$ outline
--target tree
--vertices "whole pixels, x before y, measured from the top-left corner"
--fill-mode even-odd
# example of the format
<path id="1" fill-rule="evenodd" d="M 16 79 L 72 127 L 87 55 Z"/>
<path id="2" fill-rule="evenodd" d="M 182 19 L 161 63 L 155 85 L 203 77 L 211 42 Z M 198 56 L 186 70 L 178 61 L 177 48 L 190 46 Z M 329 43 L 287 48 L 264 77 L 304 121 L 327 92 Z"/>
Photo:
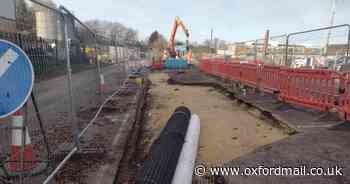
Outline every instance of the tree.
<path id="1" fill-rule="evenodd" d="M 89 20 L 91 21 L 86 21 L 85 24 L 89 26 L 92 30 L 103 36 L 108 38 L 120 44 L 135 44 L 138 40 L 138 34 L 137 30 L 130 28 L 127 27 L 120 23 L 116 22 L 105 21 L 97 20 Z"/>
<path id="2" fill-rule="evenodd" d="M 124 42 L 128 44 L 135 44 L 138 40 L 137 31 L 133 29 L 129 28 L 128 30 L 127 28 L 124 38 Z"/>
<path id="3" fill-rule="evenodd" d="M 34 13 L 32 9 L 30 9 L 24 0 L 16 0 L 16 27 L 17 31 L 26 34 L 34 34 L 34 30 L 35 20 Z"/>
<path id="4" fill-rule="evenodd" d="M 151 46 L 152 46 L 152 44 L 156 42 L 159 38 L 159 34 L 158 31 L 154 31 L 150 36 L 148 40 L 148 45 Z"/>
<path id="5" fill-rule="evenodd" d="M 148 47 L 151 48 L 151 49 L 156 51 L 161 52 L 166 49 L 166 41 L 163 35 L 159 34 L 158 31 L 154 31 L 150 36 L 148 42 Z"/>

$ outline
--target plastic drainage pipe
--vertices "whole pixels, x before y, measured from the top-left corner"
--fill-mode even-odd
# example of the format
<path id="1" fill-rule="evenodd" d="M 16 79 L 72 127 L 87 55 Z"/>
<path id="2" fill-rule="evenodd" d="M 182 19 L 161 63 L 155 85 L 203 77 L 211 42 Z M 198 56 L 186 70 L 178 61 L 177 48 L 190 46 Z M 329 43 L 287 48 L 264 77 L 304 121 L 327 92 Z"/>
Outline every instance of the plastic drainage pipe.
<path id="1" fill-rule="evenodd" d="M 149 157 L 145 160 L 143 168 L 138 174 L 136 178 L 136 184 L 171 184 L 177 165 L 182 149 L 191 117 L 191 113 L 189 109 L 185 107 L 178 107 L 168 121 L 166 125 L 162 131 L 159 137 L 153 144 L 150 149 Z"/>
<path id="2" fill-rule="evenodd" d="M 178 162 L 172 182 L 172 184 L 192 184 L 192 177 L 196 159 L 199 141 L 200 131 L 200 121 L 199 117 L 195 114 L 194 113 L 191 117 L 191 118 L 185 139 L 185 144 L 184 142 L 183 146 Z"/>

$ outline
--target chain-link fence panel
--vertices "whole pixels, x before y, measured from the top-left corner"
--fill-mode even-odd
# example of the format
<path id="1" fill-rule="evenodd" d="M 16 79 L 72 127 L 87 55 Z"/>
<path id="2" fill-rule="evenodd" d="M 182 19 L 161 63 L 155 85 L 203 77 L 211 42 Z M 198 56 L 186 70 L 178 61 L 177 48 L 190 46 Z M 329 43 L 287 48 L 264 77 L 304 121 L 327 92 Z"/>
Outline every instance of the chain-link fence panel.
<path id="1" fill-rule="evenodd" d="M 246 61 L 253 60 L 256 58 L 256 41 L 254 40 L 249 40 L 251 41 L 247 41 L 239 42 L 234 44 L 234 48 L 231 49 L 235 51 L 234 52 L 235 58 L 240 60 L 244 62 Z"/>
<path id="2" fill-rule="evenodd" d="M 325 68 L 343 71 L 347 70 L 349 63 L 348 53 L 349 51 L 349 26 L 345 25 L 338 26 L 325 28 L 294 33 L 289 34 L 288 39 L 288 43 L 287 48 L 288 56 L 285 61 L 287 65 L 293 68 Z"/>
<path id="3" fill-rule="evenodd" d="M 65 8 L 49 3 L 44 4 L 35 0 L 31 0 L 32 12 L 27 19 L 34 20 L 22 24 L 18 21 L 18 32 L 0 32 L 0 38 L 13 42 L 22 48 L 29 57 L 33 65 L 35 74 L 35 83 L 32 95 L 25 107 L 11 117 L 0 120 L 0 136 L 1 140 L 0 153 L 0 182 L 11 183 L 54 183 L 79 182 L 79 178 L 84 178 L 83 174 L 79 172 L 80 166 L 72 166 L 70 159 L 75 155 L 85 153 L 94 154 L 107 149 L 99 146 L 95 140 L 101 140 L 105 133 L 89 129 L 99 111 L 99 106 L 111 95 L 117 92 L 121 87 L 129 71 L 139 67 L 140 52 L 138 48 L 124 45 L 117 45 L 116 42 L 97 34 L 91 30 Z M 23 140 L 20 150 L 13 150 L 14 140 Z M 12 126 L 20 120 L 24 125 L 20 127 Z"/>
<path id="4" fill-rule="evenodd" d="M 287 35 L 281 35 L 279 36 L 275 36 L 269 37 L 267 53 L 266 52 L 265 62 L 269 64 L 276 65 L 284 65 L 284 61 L 286 52 L 285 51 L 285 47 L 286 43 Z"/>
<path id="5" fill-rule="evenodd" d="M 18 30 L 23 30 L 16 33 L 10 33 L 0 32 L 0 38 L 14 43 L 21 47 L 31 60 L 34 69 L 35 77 L 35 82 L 32 94 L 28 101 L 26 106 L 17 112 L 11 117 L 4 120 L 6 126 L 2 127 L 2 139 L 1 160 L 3 164 L 1 176 L 11 183 L 41 183 L 55 166 L 55 163 L 59 158 L 53 156 L 55 151 L 59 150 L 61 144 L 72 142 L 71 133 L 72 128 L 68 118 L 69 112 L 69 97 L 67 88 L 66 51 L 63 38 L 62 33 L 57 31 L 57 23 L 60 17 L 55 10 L 49 9 L 55 7 L 46 8 L 34 3 L 32 17 L 36 19 L 36 25 L 28 25 L 25 27 L 36 27 L 36 32 L 32 32 L 19 24 Z M 18 123 L 23 124 L 19 127 L 15 127 Z M 19 141 L 20 149 L 16 150 Z"/>

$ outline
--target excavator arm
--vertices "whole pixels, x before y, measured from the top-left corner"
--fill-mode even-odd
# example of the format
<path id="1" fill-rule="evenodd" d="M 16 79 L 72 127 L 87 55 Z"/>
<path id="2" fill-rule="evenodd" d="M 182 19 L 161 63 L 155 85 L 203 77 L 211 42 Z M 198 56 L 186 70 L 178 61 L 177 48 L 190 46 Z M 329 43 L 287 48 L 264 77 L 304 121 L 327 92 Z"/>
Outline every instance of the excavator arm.
<path id="1" fill-rule="evenodd" d="M 189 31 L 182 21 L 178 18 L 180 17 L 176 17 L 175 20 L 175 22 L 172 30 L 171 33 L 169 41 L 168 46 L 169 53 L 171 57 L 176 57 L 175 44 L 175 39 L 178 27 L 181 27 L 185 33 L 186 37 L 187 37 L 186 42 L 186 47 L 188 51 L 189 49 L 189 35 L 190 37 Z"/>

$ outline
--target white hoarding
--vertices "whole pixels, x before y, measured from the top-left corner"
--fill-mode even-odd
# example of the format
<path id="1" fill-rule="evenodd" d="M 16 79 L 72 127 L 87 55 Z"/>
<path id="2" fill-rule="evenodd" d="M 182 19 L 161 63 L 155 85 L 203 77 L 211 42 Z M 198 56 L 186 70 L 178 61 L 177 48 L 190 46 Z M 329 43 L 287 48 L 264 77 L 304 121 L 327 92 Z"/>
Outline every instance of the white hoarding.
<path id="1" fill-rule="evenodd" d="M 16 16 L 15 9 L 15 0 L 1 0 L 0 3 L 0 17 L 3 18 L 8 19 L 15 20 L 15 14 Z"/>

